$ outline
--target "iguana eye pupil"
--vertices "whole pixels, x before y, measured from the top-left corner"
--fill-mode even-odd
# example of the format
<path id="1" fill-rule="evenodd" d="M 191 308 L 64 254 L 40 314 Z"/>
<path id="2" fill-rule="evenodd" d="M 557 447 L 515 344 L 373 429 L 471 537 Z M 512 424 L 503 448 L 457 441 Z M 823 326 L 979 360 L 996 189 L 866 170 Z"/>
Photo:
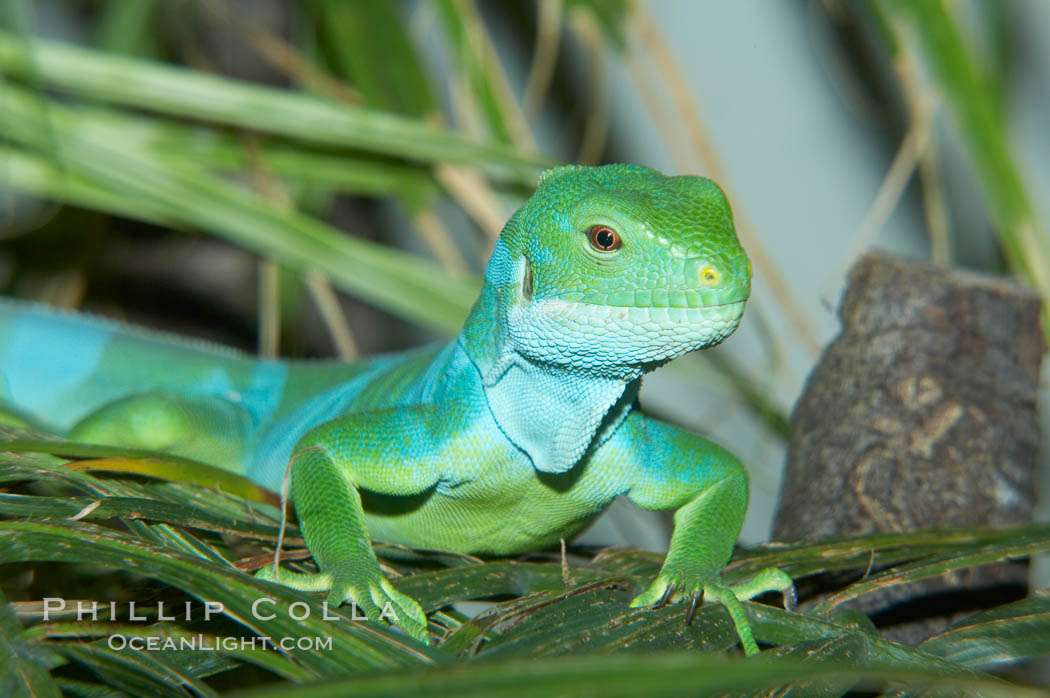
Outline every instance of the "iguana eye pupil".
<path id="1" fill-rule="evenodd" d="M 601 225 L 595 225 L 590 228 L 588 232 L 588 237 L 591 244 L 596 250 L 606 252 L 618 249 L 622 244 L 621 238 L 614 230 L 607 226 Z"/>

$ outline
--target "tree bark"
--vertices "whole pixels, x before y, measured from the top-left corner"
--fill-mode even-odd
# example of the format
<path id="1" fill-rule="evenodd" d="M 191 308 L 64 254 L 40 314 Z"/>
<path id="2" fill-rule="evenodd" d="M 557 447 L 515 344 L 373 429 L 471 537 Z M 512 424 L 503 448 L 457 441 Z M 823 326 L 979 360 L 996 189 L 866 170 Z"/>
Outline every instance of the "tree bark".
<path id="1" fill-rule="evenodd" d="M 1036 407 L 1038 373 L 1044 346 L 1039 326 L 1040 300 L 1035 293 L 1013 282 L 879 254 L 868 254 L 853 267 L 840 310 L 843 331 L 825 350 L 796 407 L 787 465 L 774 532 L 782 540 L 956 526 L 1016 524 L 1031 521 L 1039 437 Z M 894 639 L 915 643 L 946 625 L 924 617 L 937 605 L 928 597 L 1000 601 L 987 590 L 1008 585 L 1023 593 L 1026 566 L 1011 563 L 968 570 L 962 574 L 891 590 L 857 605 L 866 613 L 884 613 L 887 623 L 901 625 Z M 926 600 L 901 607 L 900 602 L 926 594 Z"/>

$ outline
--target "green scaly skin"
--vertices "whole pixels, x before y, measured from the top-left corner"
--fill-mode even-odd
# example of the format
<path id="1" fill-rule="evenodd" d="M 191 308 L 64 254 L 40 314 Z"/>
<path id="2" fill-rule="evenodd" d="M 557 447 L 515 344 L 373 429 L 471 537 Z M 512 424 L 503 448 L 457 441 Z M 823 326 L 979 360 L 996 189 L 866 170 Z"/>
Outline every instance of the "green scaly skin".
<path id="1" fill-rule="evenodd" d="M 580 532 L 622 493 L 643 509 L 677 510 L 669 552 L 657 579 L 631 603 L 635 607 L 703 597 L 726 605 L 748 655 L 758 651 L 741 601 L 773 589 L 793 598 L 791 579 L 772 568 L 733 588 L 720 581 L 746 513 L 749 484 L 744 467 L 729 452 L 698 436 L 642 414 L 636 400 L 642 374 L 682 354 L 718 344 L 736 328 L 750 290 L 750 263 L 737 240 L 728 203 L 716 184 L 700 177 L 667 177 L 643 167 L 615 165 L 596 168 L 564 167 L 545 172 L 535 194 L 507 223 L 486 270 L 484 287 L 459 337 L 445 344 L 350 364 L 258 361 L 233 352 L 20 304 L 0 304 L 0 398 L 78 440 L 167 450 L 242 473 L 277 491 L 286 472 L 302 532 L 321 572 L 305 575 L 281 570 L 278 581 L 303 590 L 328 590 L 330 603 L 354 602 L 371 619 L 393 609 L 397 628 L 426 643 L 426 619 L 417 602 L 395 590 L 381 572 L 370 539 L 473 553 L 508 555 L 549 547 Z M 259 572 L 272 580 L 272 567 Z"/>

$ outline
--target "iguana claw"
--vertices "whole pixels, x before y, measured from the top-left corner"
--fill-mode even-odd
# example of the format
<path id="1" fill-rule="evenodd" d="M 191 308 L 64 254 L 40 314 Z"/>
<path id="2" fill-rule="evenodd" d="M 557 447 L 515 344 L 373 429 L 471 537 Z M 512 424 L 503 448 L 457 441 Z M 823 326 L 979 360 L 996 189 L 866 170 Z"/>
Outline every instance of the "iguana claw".
<path id="1" fill-rule="evenodd" d="M 694 618 L 697 607 L 702 602 L 704 594 L 702 588 L 693 592 L 685 620 L 685 625 L 690 625 Z"/>
<path id="2" fill-rule="evenodd" d="M 299 573 L 281 570 L 279 580 L 275 580 L 271 564 L 257 571 L 256 577 L 280 583 L 301 591 L 328 591 L 327 602 L 333 609 L 345 604 L 353 604 L 355 618 L 364 617 L 373 622 L 387 621 L 421 643 L 429 646 L 430 642 L 427 632 L 427 619 L 420 605 L 412 598 L 396 590 L 380 572 L 376 578 L 366 579 L 361 575 L 346 579 L 334 579 L 329 573 Z"/>
<path id="3" fill-rule="evenodd" d="M 346 603 L 352 604 L 360 614 L 372 621 L 379 622 L 385 620 L 423 644 L 429 645 L 430 641 L 427 632 L 427 619 L 420 605 L 412 598 L 396 590 L 385 577 L 381 577 L 367 581 L 360 580 L 334 581 L 327 599 L 329 604 L 334 607 Z"/>
<path id="4" fill-rule="evenodd" d="M 730 587 L 718 581 L 698 581 L 687 585 L 679 581 L 687 574 L 682 570 L 661 573 L 645 592 L 636 597 L 630 604 L 632 608 L 648 606 L 658 609 L 669 601 L 691 599 L 686 614 L 686 625 L 690 624 L 700 603 L 706 599 L 722 603 L 726 608 L 733 622 L 746 655 L 758 654 L 758 647 L 742 602 L 769 591 L 778 591 L 783 594 L 785 608 L 792 611 L 797 599 L 792 579 L 776 568 L 767 568 L 745 582 Z"/>

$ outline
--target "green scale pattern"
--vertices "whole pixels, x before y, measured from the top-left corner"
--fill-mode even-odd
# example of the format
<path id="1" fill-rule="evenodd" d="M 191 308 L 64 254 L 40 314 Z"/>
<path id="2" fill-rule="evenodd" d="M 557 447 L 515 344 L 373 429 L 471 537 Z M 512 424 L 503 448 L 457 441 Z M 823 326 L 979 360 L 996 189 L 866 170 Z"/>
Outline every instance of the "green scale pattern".
<path id="1" fill-rule="evenodd" d="M 300 526 L 321 572 L 303 575 L 267 567 L 259 574 L 303 590 L 327 590 L 332 603 L 355 602 L 371 619 L 393 609 L 395 626 L 427 643 L 426 618 L 415 601 L 395 590 L 381 573 L 370 539 L 483 554 L 515 554 L 551 546 L 580 532 L 619 494 L 646 509 L 677 510 L 669 552 L 658 576 L 632 606 L 705 598 L 726 604 L 748 655 L 758 651 L 741 600 L 774 589 L 793 599 L 792 580 L 774 568 L 730 589 L 720 579 L 743 522 L 748 500 L 747 472 L 732 454 L 703 438 L 645 415 L 636 403 L 643 374 L 680 355 L 717 344 L 735 330 L 750 292 L 751 264 L 736 238 L 729 204 L 715 183 L 697 176 L 670 177 L 633 164 L 596 167 L 566 166 L 543 173 L 536 192 L 507 222 L 487 267 L 483 289 L 461 333 L 452 342 L 352 364 L 257 361 L 231 351 L 17 303 L 0 303 L 0 396 L 15 409 L 37 415 L 78 440 L 164 449 L 243 473 L 265 486 L 279 490 L 286 473 Z M 615 232 L 617 244 L 603 250 L 593 239 L 598 228 Z"/>

